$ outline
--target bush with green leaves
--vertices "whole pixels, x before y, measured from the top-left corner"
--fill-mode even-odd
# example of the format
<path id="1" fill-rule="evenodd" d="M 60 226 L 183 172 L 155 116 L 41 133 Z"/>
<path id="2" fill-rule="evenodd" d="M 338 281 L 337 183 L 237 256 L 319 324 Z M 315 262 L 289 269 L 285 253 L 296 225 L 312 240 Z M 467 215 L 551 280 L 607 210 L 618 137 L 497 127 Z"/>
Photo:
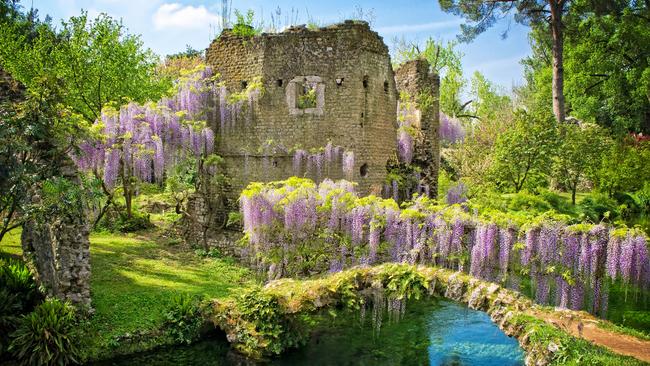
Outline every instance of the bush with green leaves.
<path id="1" fill-rule="evenodd" d="M 112 232 L 118 232 L 127 233 L 134 232 L 151 228 L 153 225 L 150 220 L 150 216 L 148 214 L 135 210 L 132 213 L 130 218 L 123 207 L 115 205 L 114 207 L 107 212 L 97 225 L 97 229 Z"/>
<path id="2" fill-rule="evenodd" d="M 7 291 L 8 294 L 15 295 L 18 300 L 20 307 L 20 314 L 31 312 L 37 304 L 42 301 L 42 296 L 38 289 L 37 285 L 29 268 L 22 261 L 13 259 L 0 260 L 0 283 L 3 286 L 0 289 Z"/>
<path id="3" fill-rule="evenodd" d="M 255 332 L 258 337 L 247 337 L 243 334 L 241 334 L 245 340 L 246 346 L 253 350 L 258 347 L 259 337 L 265 340 L 262 342 L 267 342 L 267 349 L 273 354 L 279 354 L 286 349 L 303 345 L 307 339 L 308 332 L 306 325 L 300 323 L 303 319 L 299 317 L 292 317 L 284 313 L 281 307 L 278 296 L 264 291 L 260 288 L 253 288 L 242 295 L 238 300 L 238 309 L 242 319 L 255 325 Z"/>
<path id="4" fill-rule="evenodd" d="M 261 33 L 261 29 L 254 27 L 254 11 L 249 9 L 246 14 L 242 14 L 239 10 L 235 10 L 236 21 L 232 28 L 232 33 L 238 36 L 243 37 L 252 37 L 257 35 Z"/>
<path id="5" fill-rule="evenodd" d="M 21 261 L 10 258 L 0 259 L 0 357 L 6 352 L 10 341 L 9 335 L 17 328 L 21 315 L 31 312 L 34 308 L 42 299 L 42 297 L 33 278 L 32 274 L 26 265 Z"/>
<path id="6" fill-rule="evenodd" d="M 619 207 L 617 201 L 601 193 L 593 193 L 584 198 L 578 206 L 581 220 L 587 220 L 596 223 L 605 220 L 603 219 L 614 220 L 620 216 Z"/>
<path id="7" fill-rule="evenodd" d="M 172 299 L 172 304 L 164 315 L 165 322 L 164 327 L 168 333 L 176 342 L 190 344 L 200 338 L 200 331 L 205 321 L 202 310 L 202 298 L 198 296 L 194 296 L 184 293 L 176 295 Z"/>
<path id="8" fill-rule="evenodd" d="M 33 312 L 23 317 L 17 328 L 11 335 L 11 342 L 9 350 L 20 365 L 66 365 L 79 363 L 80 350 L 78 338 L 74 335 L 73 331 L 77 320 L 74 307 L 68 302 L 62 302 L 57 299 L 49 299 L 36 307 Z"/>

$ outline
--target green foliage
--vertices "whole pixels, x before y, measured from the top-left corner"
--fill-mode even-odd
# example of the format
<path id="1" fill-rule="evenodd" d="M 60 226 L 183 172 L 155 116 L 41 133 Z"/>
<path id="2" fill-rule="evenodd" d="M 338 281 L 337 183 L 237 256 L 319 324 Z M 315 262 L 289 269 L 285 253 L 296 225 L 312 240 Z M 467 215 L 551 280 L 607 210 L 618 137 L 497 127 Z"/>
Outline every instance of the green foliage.
<path id="1" fill-rule="evenodd" d="M 176 294 L 182 293 L 214 299 L 222 299 L 233 296 L 253 283 L 254 276 L 245 268 L 223 258 L 202 259 L 190 251 L 181 249 L 164 238 L 156 236 L 156 240 L 148 239 L 145 233 L 133 235 L 101 233 L 91 235 L 92 280 L 91 285 L 95 313 L 84 326 L 84 337 L 90 341 L 84 349 L 84 361 L 94 361 L 147 350 L 163 345 L 174 344 L 171 336 L 161 327 L 165 321 L 165 314 L 172 306 L 172 300 Z"/>
<path id="2" fill-rule="evenodd" d="M 45 24 L 39 27 L 35 37 L 28 37 L 22 32 L 19 24 L 8 25 L 0 40 L 3 45 L 0 55 L 0 61 L 5 69 L 30 89 L 34 89 L 44 76 L 57 81 L 66 92 L 63 96 L 63 104 L 90 122 L 98 118 L 104 105 L 110 102 L 116 102 L 118 106 L 133 100 L 139 102 L 157 99 L 171 87 L 171 81 L 157 77 L 155 71 L 158 59 L 149 49 L 145 50 L 139 37 L 127 34 L 124 25 L 103 13 L 93 20 L 89 20 L 87 13 L 83 12 L 80 16 L 74 17 L 67 21 L 63 21 L 60 32 Z"/>
<path id="3" fill-rule="evenodd" d="M 174 340 L 179 343 L 190 344 L 199 339 L 201 327 L 203 326 L 204 322 L 202 311 L 202 298 L 198 296 L 193 296 L 186 293 L 173 296 L 171 305 L 165 314 L 165 318 L 164 327 Z"/>
<path id="4" fill-rule="evenodd" d="M 200 257 L 205 258 L 205 257 L 214 258 L 219 258 L 223 257 L 222 253 L 216 248 L 211 248 L 211 249 L 207 251 L 204 249 L 200 248 L 195 250 L 195 254 Z"/>
<path id="5" fill-rule="evenodd" d="M 286 349 L 303 344 L 306 339 L 304 332 L 296 325 L 295 320 L 283 313 L 277 296 L 264 291 L 256 287 L 244 293 L 239 299 L 237 304 L 237 308 L 241 315 L 242 319 L 254 325 L 258 337 L 264 340 L 266 349 L 272 354 L 279 354 Z M 245 345 L 253 350 L 259 348 L 258 339 L 253 337 L 246 337 Z M 241 335 L 246 336 L 247 333 Z"/>
<path id="6" fill-rule="evenodd" d="M 149 214 L 136 210 L 133 211 L 130 216 L 122 206 L 115 204 L 104 216 L 95 228 L 101 231 L 130 233 L 152 228 L 153 224 L 151 223 Z"/>
<path id="7" fill-rule="evenodd" d="M 614 199 L 610 198 L 603 194 L 599 193 L 593 193 L 584 198 L 578 206 L 581 220 L 587 220 L 594 223 L 597 223 L 605 219 L 612 220 L 616 219 L 620 215 L 617 202 Z"/>
<path id="8" fill-rule="evenodd" d="M 242 225 L 243 221 L 243 216 L 241 212 L 237 211 L 232 211 L 228 213 L 228 219 L 226 225 L 228 227 Z"/>
<path id="9" fill-rule="evenodd" d="M 398 40 L 395 49 L 395 64 L 398 65 L 407 61 L 414 60 L 421 58 L 426 59 L 429 63 L 432 69 L 441 76 L 440 93 L 440 110 L 445 113 L 451 116 L 462 115 L 464 107 L 460 99 L 468 82 L 463 78 L 462 64 L 461 60 L 464 54 L 456 49 L 457 43 L 452 41 L 445 43 L 441 41 L 437 41 L 432 38 L 428 38 L 422 48 L 417 44 L 412 42 L 408 42 L 404 39 Z"/>
<path id="10" fill-rule="evenodd" d="M 310 87 L 305 86 L 306 91 L 298 96 L 297 103 L 297 107 L 300 109 L 316 108 L 316 88 Z"/>
<path id="11" fill-rule="evenodd" d="M 232 33 L 237 36 L 249 38 L 257 35 L 261 33 L 260 29 L 254 27 L 254 11 L 250 9 L 243 15 L 239 10 L 235 10 L 235 14 L 236 20 L 232 28 Z"/>
<path id="12" fill-rule="evenodd" d="M 551 209 L 551 205 L 544 198 L 534 194 L 532 194 L 525 190 L 521 190 L 523 191 L 518 192 L 511 196 L 508 204 L 507 209 L 513 211 L 528 211 L 532 212 L 541 213 L 545 212 Z"/>
<path id="13" fill-rule="evenodd" d="M 388 264 L 383 266 L 379 277 L 382 282 L 385 289 L 386 295 L 390 298 L 401 300 L 407 300 L 413 298 L 417 300 L 427 293 L 426 292 L 429 286 L 427 279 L 413 267 L 396 264 Z"/>
<path id="14" fill-rule="evenodd" d="M 618 132 L 632 130 L 650 133 L 650 101 L 648 92 L 650 88 L 650 72 L 647 56 L 650 52 L 650 20 L 647 16 L 650 10 L 648 2 L 607 2 L 597 5 L 587 0 L 575 1 L 566 18 L 567 23 L 564 62 L 566 77 L 567 100 L 577 117 L 588 121 L 592 121 Z"/>
<path id="15" fill-rule="evenodd" d="M 602 160 L 602 155 L 607 148 L 608 142 L 605 131 L 597 125 L 589 124 L 578 125 L 569 123 L 564 123 L 559 128 L 561 137 L 559 147 L 554 158 L 554 169 L 556 173 L 554 176 L 572 192 L 572 203 L 575 204 L 575 196 L 579 183 L 585 178 L 589 178 L 593 182 L 597 176 L 597 172 Z"/>
<path id="16" fill-rule="evenodd" d="M 606 153 L 602 160 L 601 168 L 598 173 L 600 190 L 604 191 L 611 195 L 618 193 L 636 191 L 642 189 L 645 183 L 650 181 L 650 170 L 646 168 L 650 165 L 650 142 L 642 142 L 637 144 L 630 141 L 622 141 L 612 145 Z"/>
<path id="17" fill-rule="evenodd" d="M 13 259 L 0 259 L 0 282 L 2 285 L 2 289 L 8 292 L 7 296 L 15 295 L 17 301 L 20 309 L 18 314 L 24 314 L 29 312 L 42 300 L 42 296 L 39 291 L 35 282 L 32 274 L 28 267 L 21 261 Z"/>
<path id="18" fill-rule="evenodd" d="M 501 186 L 507 187 L 517 192 L 521 190 L 531 180 L 536 178 L 543 179 L 550 173 L 551 159 L 556 150 L 557 136 L 556 125 L 550 116 L 529 113 L 524 111 L 517 111 L 516 116 L 515 126 L 499 136 L 494 147 L 494 155 L 493 176 Z"/>
<path id="19" fill-rule="evenodd" d="M 21 365 L 66 365 L 79 363 L 79 352 L 78 341 L 72 331 L 76 322 L 74 307 L 68 303 L 64 303 L 56 299 L 49 299 L 37 307 L 34 311 L 23 318 L 16 330 L 11 336 L 12 340 L 9 349 Z"/>
<path id="20" fill-rule="evenodd" d="M 180 59 L 185 58 L 191 58 L 202 57 L 203 55 L 203 51 L 198 50 L 187 44 L 186 47 L 185 51 L 180 52 L 173 54 L 167 55 L 166 58 L 168 60 Z"/>
<path id="21" fill-rule="evenodd" d="M 473 75 L 471 81 L 471 92 L 472 100 L 469 106 L 469 113 L 484 121 L 494 121 L 498 119 L 504 119 L 510 117 L 512 109 L 512 103 L 510 97 L 505 94 L 499 87 L 490 81 L 480 72 L 476 71 Z"/>
<path id="22" fill-rule="evenodd" d="M 5 258 L 0 258 L 0 359 L 2 359 L 2 355 L 6 352 L 10 342 L 10 335 L 15 330 L 19 323 L 21 316 L 32 311 L 37 304 L 42 300 L 42 296 L 38 290 L 32 274 L 26 265 L 21 261 L 13 259 L 9 257 Z"/>

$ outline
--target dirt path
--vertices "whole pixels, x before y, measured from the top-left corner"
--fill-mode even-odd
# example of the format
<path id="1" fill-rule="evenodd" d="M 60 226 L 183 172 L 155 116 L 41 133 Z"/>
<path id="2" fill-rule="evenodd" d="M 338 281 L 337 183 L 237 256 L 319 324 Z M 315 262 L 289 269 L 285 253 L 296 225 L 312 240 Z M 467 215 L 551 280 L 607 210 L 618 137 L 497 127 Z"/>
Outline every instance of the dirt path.
<path id="1" fill-rule="evenodd" d="M 607 348 L 616 353 L 634 357 L 640 360 L 650 363 L 650 341 L 641 339 L 636 337 L 601 328 L 598 326 L 599 320 L 583 312 L 565 311 L 557 311 L 551 312 L 535 310 L 529 310 L 530 314 L 568 332 L 574 336 L 585 339 L 593 343 Z"/>

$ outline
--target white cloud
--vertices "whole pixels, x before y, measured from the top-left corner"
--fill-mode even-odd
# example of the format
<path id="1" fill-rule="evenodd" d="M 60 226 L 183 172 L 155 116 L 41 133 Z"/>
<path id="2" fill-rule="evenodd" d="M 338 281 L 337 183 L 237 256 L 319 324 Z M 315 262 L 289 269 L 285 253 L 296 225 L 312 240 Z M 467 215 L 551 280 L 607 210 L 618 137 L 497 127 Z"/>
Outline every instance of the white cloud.
<path id="1" fill-rule="evenodd" d="M 445 29 L 459 26 L 463 22 L 460 20 L 453 20 L 449 21 L 445 21 L 417 24 L 406 24 L 391 26 L 386 26 L 377 28 L 377 32 L 381 34 L 415 33 L 418 32 Z"/>
<path id="2" fill-rule="evenodd" d="M 165 3 L 160 6 L 153 15 L 153 24 L 157 30 L 169 28 L 196 29 L 206 29 L 211 24 L 219 24 L 221 18 L 216 14 L 211 12 L 203 5 L 196 7 L 190 5 L 184 6 L 177 3 Z"/>

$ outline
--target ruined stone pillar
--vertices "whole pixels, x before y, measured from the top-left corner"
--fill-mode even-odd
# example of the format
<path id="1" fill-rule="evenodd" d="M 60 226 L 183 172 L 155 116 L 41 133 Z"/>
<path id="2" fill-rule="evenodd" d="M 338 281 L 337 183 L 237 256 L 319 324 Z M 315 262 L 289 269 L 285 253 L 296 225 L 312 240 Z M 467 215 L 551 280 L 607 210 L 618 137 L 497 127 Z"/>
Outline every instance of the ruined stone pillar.
<path id="1" fill-rule="evenodd" d="M 90 226 L 86 214 L 65 213 L 57 215 L 38 216 L 24 223 L 21 239 L 24 257 L 33 267 L 37 283 L 46 288 L 48 295 L 57 297 L 62 300 L 68 300 L 76 305 L 90 307 L 91 302 L 90 291 L 90 262 L 89 239 Z M 66 160 L 61 168 L 62 176 L 78 184 L 80 183 L 77 174 L 77 170 L 70 160 Z M 37 204 L 43 202 L 37 191 L 32 198 L 32 203 Z"/>
<path id="2" fill-rule="evenodd" d="M 396 87 L 402 98 L 407 98 L 408 102 L 415 103 L 416 112 L 414 117 L 415 121 L 415 127 L 420 131 L 414 142 L 414 152 L 412 164 L 420 168 L 422 172 L 421 177 L 421 183 L 429 187 L 430 197 L 435 198 L 437 194 L 437 189 L 440 154 L 439 137 L 438 133 L 439 127 L 439 88 L 440 80 L 438 75 L 430 70 L 430 64 L 424 59 L 417 59 L 402 64 L 395 72 Z"/>

